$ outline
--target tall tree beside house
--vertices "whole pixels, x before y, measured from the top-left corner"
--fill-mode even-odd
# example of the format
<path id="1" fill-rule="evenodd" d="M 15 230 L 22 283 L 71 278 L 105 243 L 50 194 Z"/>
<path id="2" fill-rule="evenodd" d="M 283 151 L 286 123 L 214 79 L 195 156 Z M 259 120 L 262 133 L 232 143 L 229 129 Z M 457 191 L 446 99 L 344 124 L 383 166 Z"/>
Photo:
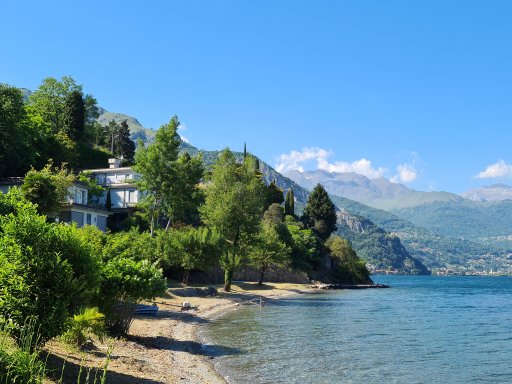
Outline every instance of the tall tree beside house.
<path id="1" fill-rule="evenodd" d="M 104 127 L 104 131 L 106 139 L 106 141 L 109 147 L 111 153 L 114 154 L 115 148 L 115 143 L 116 143 L 119 132 L 120 127 L 118 123 L 113 119 L 109 122 L 109 124 L 105 126 Z"/>
<path id="2" fill-rule="evenodd" d="M 114 145 L 114 155 L 124 158 L 125 164 L 129 165 L 133 164 L 135 153 L 135 143 L 131 140 L 129 127 L 125 119 L 118 126 L 116 138 Z"/>
<path id="3" fill-rule="evenodd" d="M 290 188 L 287 192 L 286 195 L 285 200 L 284 211 L 285 215 L 295 216 L 294 199 L 294 194 L 293 189 Z"/>
<path id="4" fill-rule="evenodd" d="M 62 206 L 66 201 L 69 194 L 68 189 L 72 184 L 76 177 L 70 173 L 63 167 L 53 169 L 52 164 L 48 163 L 40 172 L 32 168 L 25 176 L 21 189 L 22 194 L 25 199 L 37 205 L 37 210 L 39 214 L 45 215 L 49 218 L 53 218 L 57 217 Z"/>
<path id="5" fill-rule="evenodd" d="M 254 157 L 247 155 L 241 164 L 237 163 L 235 156 L 229 149 L 225 149 L 220 155 L 213 167 L 205 192 L 205 204 L 200 208 L 202 218 L 206 225 L 217 231 L 226 244 L 219 262 L 225 273 L 224 291 L 230 291 L 234 272 L 248 255 L 252 245 L 255 243 L 259 227 L 260 220 L 264 204 L 264 185 L 255 168 L 256 164 Z"/>
<path id="6" fill-rule="evenodd" d="M 63 109 L 63 130 L 72 140 L 77 141 L 81 139 L 84 135 L 85 128 L 86 108 L 85 102 L 81 91 L 77 90 L 73 90 L 65 97 Z"/>
<path id="7" fill-rule="evenodd" d="M 136 152 L 134 169 L 142 175 L 141 179 L 138 183 L 140 190 L 146 192 L 146 198 L 151 200 L 150 221 L 150 229 L 153 234 L 159 216 L 164 215 L 168 218 L 167 223 L 167 229 L 174 223 L 185 220 L 190 210 L 196 210 L 194 197 L 199 195 L 198 185 L 202 175 L 202 168 L 199 164 L 201 158 L 191 158 L 187 155 L 178 156 L 181 139 L 177 132 L 180 123 L 177 116 L 173 116 L 168 124 L 162 125 L 156 134 L 155 141 L 147 147 L 141 144 Z"/>
<path id="8" fill-rule="evenodd" d="M 326 191 L 321 184 L 317 184 L 314 188 L 309 196 L 303 215 L 302 220 L 308 228 L 312 228 L 322 240 L 326 240 L 336 228 L 336 214 L 335 207 L 328 195 Z"/>
<path id="9" fill-rule="evenodd" d="M 75 91 L 82 92 L 82 86 L 77 84 L 74 79 L 69 76 L 64 76 L 60 81 L 52 77 L 45 78 L 37 90 L 32 93 L 29 97 L 29 107 L 32 113 L 38 114 L 49 127 L 54 134 L 63 131 L 64 125 L 64 116 L 63 112 L 65 108 L 65 101 L 68 95 Z"/>
<path id="10" fill-rule="evenodd" d="M 30 122 L 25 111 L 23 97 L 20 90 L 6 84 L 0 84 L 0 177 L 11 176 L 18 176 L 25 173 L 34 162 L 36 155 L 33 147 L 31 143 L 33 139 L 31 132 Z"/>

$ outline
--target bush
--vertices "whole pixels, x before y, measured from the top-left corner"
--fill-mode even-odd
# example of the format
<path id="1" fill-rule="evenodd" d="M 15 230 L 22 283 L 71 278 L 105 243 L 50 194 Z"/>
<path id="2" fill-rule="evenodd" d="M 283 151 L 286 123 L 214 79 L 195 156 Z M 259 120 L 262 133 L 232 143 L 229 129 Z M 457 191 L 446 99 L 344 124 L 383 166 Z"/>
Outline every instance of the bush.
<path id="1" fill-rule="evenodd" d="M 102 300 L 102 306 L 103 310 L 106 315 L 106 326 L 113 333 L 117 335 L 123 335 L 127 333 L 134 316 L 134 308 L 133 303 L 146 299 L 147 300 L 154 298 L 157 294 L 165 292 L 166 286 L 166 282 L 162 275 L 162 270 L 157 267 L 156 263 L 152 264 L 146 260 L 139 261 L 119 256 L 107 261 L 103 267 L 101 289 L 100 293 Z"/>
<path id="2" fill-rule="evenodd" d="M 2 296 L 0 303 L 0 316 L 10 320 L 14 327 L 13 334 L 19 337 L 22 325 L 29 318 L 33 318 L 41 334 L 41 343 L 61 333 L 67 317 L 73 309 L 87 304 L 99 287 L 99 258 L 93 257 L 91 247 L 81 239 L 79 230 L 74 227 L 47 223 L 45 217 L 37 214 L 35 206 L 23 200 L 18 189 L 13 189 L 7 194 L 0 194 L 0 289 Z"/>
<path id="3" fill-rule="evenodd" d="M 91 335 L 95 335 L 101 339 L 102 339 L 105 333 L 105 325 L 104 323 L 105 315 L 99 312 L 97 306 L 92 308 L 88 308 L 84 310 L 79 314 L 74 316 L 68 320 L 66 332 L 64 333 L 63 338 L 66 342 L 74 346 L 79 347 L 83 345 Z"/>

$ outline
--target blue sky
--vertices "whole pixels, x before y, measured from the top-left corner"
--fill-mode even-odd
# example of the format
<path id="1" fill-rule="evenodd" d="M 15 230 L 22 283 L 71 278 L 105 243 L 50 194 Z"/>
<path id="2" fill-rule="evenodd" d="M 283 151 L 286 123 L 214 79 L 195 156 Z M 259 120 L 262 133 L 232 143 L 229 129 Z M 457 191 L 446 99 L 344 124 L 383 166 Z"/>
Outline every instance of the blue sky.
<path id="1" fill-rule="evenodd" d="M 0 81 L 35 90 L 44 77 L 70 75 L 107 110 L 134 115 L 147 127 L 157 128 L 176 113 L 184 125 L 183 135 L 196 147 L 207 149 L 233 148 L 240 151 L 246 141 L 249 150 L 280 169 L 301 168 L 347 171 L 354 170 L 372 177 L 385 176 L 419 190 L 445 190 L 458 193 L 473 187 L 499 182 L 512 183 L 512 22 L 512 1 L 275 1 L 124 1 L 50 2 L 28 1 L 2 3 Z"/>

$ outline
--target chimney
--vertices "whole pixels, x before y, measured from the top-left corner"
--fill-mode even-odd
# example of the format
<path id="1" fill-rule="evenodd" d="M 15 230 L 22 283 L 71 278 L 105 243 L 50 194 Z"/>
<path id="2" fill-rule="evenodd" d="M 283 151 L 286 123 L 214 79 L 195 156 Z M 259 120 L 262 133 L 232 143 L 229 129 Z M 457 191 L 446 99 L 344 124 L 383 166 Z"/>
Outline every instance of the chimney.
<path id="1" fill-rule="evenodd" d="M 114 158 L 110 158 L 109 160 L 108 158 L 109 168 L 113 169 L 118 168 L 119 168 L 121 164 L 121 160 L 119 159 Z"/>

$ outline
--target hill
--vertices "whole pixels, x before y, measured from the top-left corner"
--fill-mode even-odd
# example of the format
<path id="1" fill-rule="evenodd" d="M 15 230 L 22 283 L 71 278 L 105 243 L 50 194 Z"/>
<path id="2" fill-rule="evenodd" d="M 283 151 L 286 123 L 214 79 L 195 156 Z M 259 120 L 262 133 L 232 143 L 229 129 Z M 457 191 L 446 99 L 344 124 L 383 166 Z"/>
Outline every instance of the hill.
<path id="1" fill-rule="evenodd" d="M 130 130 L 131 138 L 136 144 L 139 139 L 145 143 L 149 143 L 153 141 L 156 131 L 145 127 L 134 117 L 124 114 L 120 113 L 110 112 L 100 107 L 99 110 L 99 116 L 97 120 L 100 124 L 104 126 L 113 120 L 119 123 L 125 119 Z"/>

